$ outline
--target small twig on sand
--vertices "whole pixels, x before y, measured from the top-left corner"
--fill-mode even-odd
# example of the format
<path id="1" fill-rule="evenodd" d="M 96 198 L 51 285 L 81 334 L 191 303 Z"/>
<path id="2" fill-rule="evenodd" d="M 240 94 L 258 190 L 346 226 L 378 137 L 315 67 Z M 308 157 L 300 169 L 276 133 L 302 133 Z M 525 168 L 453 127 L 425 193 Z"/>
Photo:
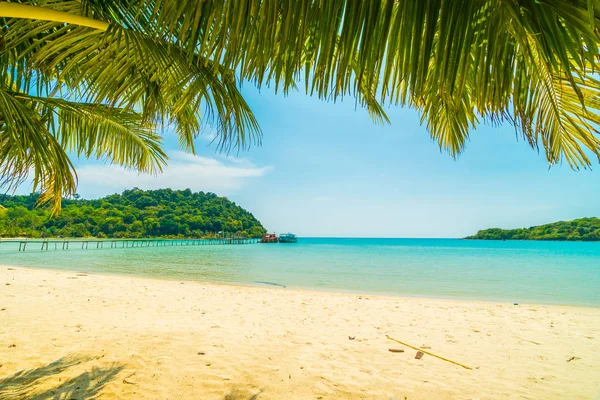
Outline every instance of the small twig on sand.
<path id="1" fill-rule="evenodd" d="M 443 357 L 423 349 L 403 342 L 393 338 L 388 335 L 386 335 L 387 338 L 391 340 L 399 343 L 406 346 L 421 352 L 446 361 L 462 367 L 469 370 L 473 369 L 470 367 L 449 359 Z"/>
<path id="2" fill-rule="evenodd" d="M 404 349 L 402 349 L 390 348 L 389 351 L 395 353 L 403 353 L 404 351 Z"/>
<path id="3" fill-rule="evenodd" d="M 540 345 L 541 343 L 530 340 L 525 339 L 521 339 L 521 340 L 526 341 L 532 343 L 536 345 Z"/>
<path id="4" fill-rule="evenodd" d="M 123 383 L 128 384 L 136 385 L 137 383 L 129 381 L 127 379 L 134 375 L 137 371 L 137 370 L 135 371 L 123 379 Z"/>

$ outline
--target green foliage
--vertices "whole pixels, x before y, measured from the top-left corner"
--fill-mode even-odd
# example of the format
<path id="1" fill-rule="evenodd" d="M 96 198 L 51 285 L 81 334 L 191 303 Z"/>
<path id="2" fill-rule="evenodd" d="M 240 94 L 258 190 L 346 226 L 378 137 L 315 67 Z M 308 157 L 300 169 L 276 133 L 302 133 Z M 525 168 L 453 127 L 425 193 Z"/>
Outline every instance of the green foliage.
<path id="1" fill-rule="evenodd" d="M 467 237 L 466 239 L 497 240 L 545 240 L 568 241 L 600 241 L 600 218 L 590 217 L 592 218 L 583 218 L 570 221 L 564 221 L 538 226 L 528 228 L 507 230 L 496 228 L 481 230 L 475 235 Z"/>
<path id="2" fill-rule="evenodd" d="M 205 192 L 192 193 L 189 189 L 181 191 L 166 189 L 146 191 L 136 188 L 95 200 L 63 200 L 63 210 L 59 217 L 52 217 L 49 207 L 36 207 L 39 195 L 21 196 L 0 195 L 0 237 L 88 237 L 111 238 L 163 237 L 208 237 L 215 236 L 222 231 L 226 236 L 260 237 L 267 232 L 258 220 L 250 213 L 226 198 Z"/>

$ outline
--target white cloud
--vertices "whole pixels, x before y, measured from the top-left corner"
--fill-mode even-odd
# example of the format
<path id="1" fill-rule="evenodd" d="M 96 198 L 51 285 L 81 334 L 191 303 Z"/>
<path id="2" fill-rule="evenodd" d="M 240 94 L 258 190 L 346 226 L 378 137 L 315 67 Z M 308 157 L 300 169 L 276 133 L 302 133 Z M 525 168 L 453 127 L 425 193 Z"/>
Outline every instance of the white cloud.
<path id="1" fill-rule="evenodd" d="M 218 143 L 219 139 L 219 136 L 217 132 L 213 129 L 206 129 L 197 137 L 200 139 L 205 142 L 209 144 L 214 143 Z"/>
<path id="2" fill-rule="evenodd" d="M 241 189 L 249 180 L 261 177 L 270 171 L 271 167 L 258 167 L 248 160 L 222 156 L 215 158 L 206 157 L 189 154 L 179 151 L 168 152 L 169 158 L 168 166 L 164 168 L 162 174 L 155 176 L 143 174 L 114 165 L 102 165 L 94 164 L 78 167 L 79 184 L 78 193 L 85 198 L 94 198 L 136 187 L 147 190 L 163 188 L 182 189 L 189 188 L 194 191 L 205 191 L 214 192 L 220 195 L 228 195 Z"/>

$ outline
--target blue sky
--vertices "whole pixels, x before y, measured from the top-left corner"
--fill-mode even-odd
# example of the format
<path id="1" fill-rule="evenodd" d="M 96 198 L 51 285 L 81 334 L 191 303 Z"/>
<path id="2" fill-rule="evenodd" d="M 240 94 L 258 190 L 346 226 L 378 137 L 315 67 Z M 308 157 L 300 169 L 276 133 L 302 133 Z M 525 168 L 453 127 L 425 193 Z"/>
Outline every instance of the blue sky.
<path id="1" fill-rule="evenodd" d="M 243 92 L 261 124 L 264 136 L 262 146 L 229 157 L 216 153 L 216 145 L 210 146 L 206 137 L 198 139 L 198 158 L 177 151 L 177 141 L 172 135 L 167 137 L 167 147 L 172 160 L 164 175 L 157 178 L 142 176 L 115 167 L 86 162 L 78 162 L 80 180 L 79 193 L 86 198 L 98 197 L 136 186 L 147 189 L 163 187 L 210 191 L 226 196 L 252 212 L 269 230 L 278 232 L 291 231 L 303 236 L 391 237 L 461 237 L 488 227 L 521 227 L 561 220 L 600 215 L 600 176 L 597 171 L 573 171 L 566 165 L 549 168 L 543 156 L 530 148 L 522 139 L 516 140 L 514 129 L 509 125 L 494 127 L 482 125 L 474 131 L 464 153 L 456 160 L 441 151 L 421 125 L 417 111 L 395 107 L 388 108 L 391 126 L 375 126 L 364 109 L 355 109 L 354 100 L 329 104 L 299 92 L 285 97 L 265 88 L 260 92 L 250 85 L 245 85 Z"/>

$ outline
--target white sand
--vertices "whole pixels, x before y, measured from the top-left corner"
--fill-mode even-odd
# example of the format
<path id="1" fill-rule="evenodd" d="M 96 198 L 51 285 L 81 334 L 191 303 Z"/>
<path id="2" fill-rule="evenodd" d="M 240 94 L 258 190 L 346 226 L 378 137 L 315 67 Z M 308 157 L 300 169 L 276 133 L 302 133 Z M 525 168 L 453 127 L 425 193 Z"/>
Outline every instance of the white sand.
<path id="1" fill-rule="evenodd" d="M 227 286 L 194 282 L 165 281 L 121 276 L 85 275 L 64 271 L 0 267 L 0 399 L 47 398 L 81 399 L 92 397 L 115 399 L 405 399 L 596 399 L 600 394 L 600 308 L 506 304 L 327 293 L 264 287 Z M 416 361 L 415 351 L 386 339 L 386 334 L 417 346 L 431 346 L 430 351 L 473 367 L 470 371 L 428 355 Z M 390 353 L 388 348 L 405 348 L 405 353 Z"/>

